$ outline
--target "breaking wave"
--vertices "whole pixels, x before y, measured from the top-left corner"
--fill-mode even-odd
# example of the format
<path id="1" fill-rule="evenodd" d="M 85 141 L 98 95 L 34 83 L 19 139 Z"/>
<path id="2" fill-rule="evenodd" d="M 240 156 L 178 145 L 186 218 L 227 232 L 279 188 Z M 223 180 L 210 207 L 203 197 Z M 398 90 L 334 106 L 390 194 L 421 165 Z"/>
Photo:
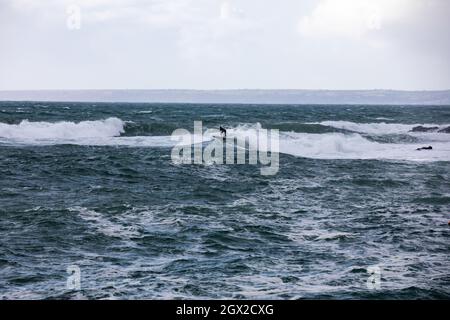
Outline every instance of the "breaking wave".
<path id="1" fill-rule="evenodd" d="M 48 145 L 67 144 L 80 145 L 103 146 L 124 146 L 147 147 L 167 147 L 172 146 L 178 141 L 171 139 L 171 135 L 161 136 L 121 136 L 126 133 L 126 127 L 130 123 L 115 117 L 111 117 L 103 120 L 72 122 L 67 121 L 55 122 L 31 122 L 27 120 L 23 120 L 18 124 L 12 124 L 0 123 L 0 143 L 5 144 L 19 145 L 23 144 L 28 145 Z"/>
<path id="2" fill-rule="evenodd" d="M 378 123 L 357 123 L 346 121 L 321 121 L 323 122 L 310 123 L 313 124 L 317 124 L 330 127 L 361 133 L 374 134 L 378 135 L 395 134 L 407 134 L 411 133 L 412 129 L 415 127 L 421 126 L 429 128 L 433 127 L 437 127 L 437 130 L 443 129 L 450 126 L 450 124 L 439 125 L 437 124 L 411 124 L 389 123 L 382 122 Z"/>
<path id="3" fill-rule="evenodd" d="M 280 136 L 280 151 L 283 153 L 301 157 L 321 159 L 380 159 L 399 160 L 422 161 L 450 161 L 450 144 L 441 142 L 437 143 L 433 143 L 433 149 L 429 152 L 416 150 L 422 144 L 408 144 L 382 143 L 371 141 L 358 134 L 329 133 L 325 134 L 291 133 L 286 133 Z"/>
<path id="4" fill-rule="evenodd" d="M 18 124 L 10 124 L 0 123 L 0 138 L 6 139 L 25 140 L 38 140 L 47 139 L 58 140 L 70 139 L 91 138 L 101 138 L 119 136 L 126 131 L 124 131 L 125 122 L 118 118 L 112 117 L 104 120 L 88 121 L 82 121 L 78 123 L 64 121 L 52 123 L 50 122 L 31 122 L 27 120 L 23 120 Z"/>
<path id="5" fill-rule="evenodd" d="M 311 125 L 322 125 L 347 130 L 352 132 L 334 132 L 316 133 L 279 131 L 279 152 L 299 157 L 322 159 L 379 159 L 425 161 L 450 161 L 450 135 L 439 133 L 411 133 L 412 128 L 419 125 L 409 124 L 379 123 L 356 123 L 344 121 L 325 121 Z M 42 145 L 65 144 L 103 146 L 156 147 L 171 147 L 183 140 L 187 143 L 206 142 L 213 140 L 213 135 L 218 134 L 216 130 L 207 130 L 203 135 L 202 139 L 193 135 L 185 136 L 178 140 L 169 135 L 144 135 L 134 136 L 127 132 L 127 122 L 115 117 L 102 120 L 74 122 L 31 122 L 24 120 L 17 124 L 10 124 L 0 123 L 0 144 L 35 144 Z M 270 150 L 270 146 L 257 140 L 258 133 L 266 134 L 260 123 L 254 124 L 241 124 L 228 129 L 229 136 L 246 137 L 249 143 L 247 147 L 262 150 Z M 422 135 L 430 138 L 420 140 L 420 143 L 383 143 L 371 140 L 366 134 L 379 135 L 400 134 Z M 427 151 L 419 151 L 415 149 L 429 143 L 433 142 L 433 150 Z M 428 127 L 435 126 L 443 127 L 444 125 L 421 124 Z M 131 125 L 130 130 L 135 130 Z M 441 139 L 435 139 L 439 135 Z"/>

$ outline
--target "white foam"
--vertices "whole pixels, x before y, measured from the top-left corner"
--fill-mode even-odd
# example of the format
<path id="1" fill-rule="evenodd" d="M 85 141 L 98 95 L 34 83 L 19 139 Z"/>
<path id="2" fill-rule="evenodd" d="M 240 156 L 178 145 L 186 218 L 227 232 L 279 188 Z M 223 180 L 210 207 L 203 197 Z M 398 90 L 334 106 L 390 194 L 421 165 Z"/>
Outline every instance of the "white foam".
<path id="1" fill-rule="evenodd" d="M 433 150 L 426 150 L 418 151 L 417 148 L 423 146 L 419 144 L 403 144 L 381 143 L 371 141 L 358 134 L 329 133 L 323 134 L 293 133 L 284 133 L 280 138 L 280 152 L 288 154 L 303 157 L 321 159 L 382 159 L 399 160 L 422 161 L 450 161 L 450 144 L 441 142 L 433 143 Z"/>
<path id="2" fill-rule="evenodd" d="M 177 145 L 175 144 L 182 145 L 186 143 L 173 141 L 171 136 L 131 136 L 129 137 L 108 137 L 67 139 L 4 139 L 0 138 L 0 144 L 9 145 L 36 145 L 43 146 L 67 144 L 85 146 L 113 146 L 136 147 L 171 147 Z M 192 137 L 190 141 L 194 141 Z"/>
<path id="3" fill-rule="evenodd" d="M 450 161 L 450 146 L 449 139 L 450 135 L 439 133 L 429 133 L 425 134 L 428 138 L 423 141 L 433 141 L 433 150 L 424 150 L 418 151 L 417 148 L 424 146 L 426 142 L 402 144 L 400 143 L 381 143 L 370 140 L 358 133 L 345 134 L 343 133 L 326 133 L 320 134 L 289 132 L 280 132 L 280 138 L 279 145 L 281 153 L 302 157 L 318 159 L 374 159 L 397 160 L 420 161 Z M 360 129 L 361 131 L 384 132 L 386 135 L 385 129 L 391 133 L 408 132 L 415 125 L 391 124 L 383 124 L 379 127 L 375 124 L 360 124 L 348 122 L 334 122 L 334 124 Z M 227 129 L 228 135 L 233 136 L 249 138 L 249 148 L 257 146 L 257 137 L 258 133 L 262 128 L 260 124 L 255 124 L 246 124 L 240 125 L 234 128 Z M 270 146 L 266 145 L 259 145 L 259 150 L 270 150 Z"/>
<path id="4" fill-rule="evenodd" d="M 101 213 L 82 207 L 71 207 L 67 209 L 72 212 L 77 212 L 79 216 L 84 220 L 90 223 L 91 227 L 97 232 L 105 235 L 111 237 L 116 237 L 124 239 L 129 239 L 137 237 L 141 235 L 137 227 L 131 225 L 127 226 L 122 223 L 122 221 L 114 221 L 110 219 L 105 215 Z"/>
<path id="5" fill-rule="evenodd" d="M 376 117 L 375 120 L 380 120 L 391 121 L 395 120 L 393 118 L 381 117 Z"/>
<path id="6" fill-rule="evenodd" d="M 340 133 L 325 133 L 321 134 L 286 132 L 280 132 L 279 148 L 281 153 L 302 157 L 318 159 L 376 159 L 397 160 L 420 161 L 450 161 L 450 146 L 448 134 L 434 133 L 427 134 L 427 141 L 433 141 L 433 150 L 424 150 L 418 151 L 417 148 L 424 146 L 426 142 L 402 144 L 398 143 L 381 143 L 372 141 L 357 133 L 348 134 Z M 227 135 L 241 137 L 249 137 L 249 148 L 257 147 L 257 139 L 258 131 L 262 129 L 260 123 L 254 124 L 246 124 L 240 125 L 234 128 L 227 129 Z M 407 130 L 415 125 L 409 125 L 391 126 L 387 125 L 391 132 L 399 132 L 402 130 Z M 266 145 L 259 145 L 259 150 L 270 150 L 270 146 Z M 371 127 L 375 131 L 376 127 Z M 380 132 L 384 128 L 379 128 Z M 363 129 L 366 126 L 362 124 Z M 355 123 L 350 124 L 359 125 Z"/>
<path id="7" fill-rule="evenodd" d="M 0 143 L 5 144 L 18 145 L 48 145 L 67 144 L 97 146 L 120 146 L 143 147 L 168 147 L 173 146 L 179 142 L 171 138 L 171 136 L 120 136 L 125 130 L 125 126 L 127 122 L 115 117 L 102 120 L 74 122 L 63 121 L 59 122 L 31 122 L 27 120 L 23 120 L 18 124 L 10 124 L 0 123 Z M 192 142 L 199 141 L 198 137 L 190 136 Z M 187 141 L 190 139 L 180 139 L 180 141 Z"/>
<path id="8" fill-rule="evenodd" d="M 370 140 L 358 133 L 325 133 L 321 134 L 286 132 L 280 132 L 279 152 L 295 156 L 319 159 L 378 159 L 424 161 L 450 161 L 450 134 L 438 133 L 408 133 L 427 138 L 418 143 L 381 143 Z M 202 141 L 201 137 L 191 135 L 190 139 L 179 139 L 178 141 L 171 136 L 120 136 L 124 131 L 125 122 L 117 118 L 109 118 L 104 120 L 75 122 L 30 122 L 25 120 L 17 125 L 0 123 L 0 143 L 7 144 L 35 144 L 42 145 L 65 144 L 100 146 L 160 147 L 171 147 L 182 141 L 191 141 L 191 143 Z M 390 133 L 406 133 L 417 125 L 375 123 L 357 123 L 341 121 L 326 121 L 321 124 L 367 133 L 385 134 Z M 260 124 L 243 124 L 227 130 L 229 136 L 244 137 L 248 138 L 249 148 L 258 148 L 262 151 L 270 150 L 270 146 L 263 144 L 258 146 L 257 139 L 259 133 L 265 134 Z M 213 140 L 213 135 L 218 134 L 217 130 L 207 130 L 203 137 L 203 142 Z M 415 150 L 432 141 L 433 150 Z M 423 126 L 436 126 L 427 124 Z"/>
<path id="9" fill-rule="evenodd" d="M 450 126 L 450 124 L 440 124 L 442 125 L 434 124 L 411 124 L 389 123 L 382 122 L 378 123 L 357 123 L 346 121 L 323 121 L 316 123 L 310 123 L 313 124 L 318 124 L 332 127 L 356 132 L 361 133 L 365 133 L 378 135 L 393 134 L 408 134 L 413 128 L 417 126 L 432 127 L 438 127 L 441 129 Z"/>
<path id="10" fill-rule="evenodd" d="M 101 138 L 119 136 L 124 132 L 124 128 L 125 122 L 117 118 L 113 117 L 104 120 L 88 121 L 83 121 L 78 123 L 65 121 L 57 122 L 31 122 L 27 120 L 22 121 L 18 124 L 10 124 L 0 123 L 0 138 L 6 139 L 23 140 L 36 140 L 45 139 L 62 140 L 86 138 Z"/>
<path id="11" fill-rule="evenodd" d="M 227 128 L 227 138 L 237 137 L 241 141 L 247 141 L 249 149 L 257 149 L 263 151 L 270 150 L 270 140 L 268 136 L 266 131 L 262 131 L 268 129 L 263 129 L 260 123 L 253 124 L 243 124 L 239 125 L 234 128 Z M 219 130 L 207 130 L 204 134 L 208 139 L 214 135 L 219 135 Z M 268 139 L 264 139 L 265 136 Z"/>
<path id="12" fill-rule="evenodd" d="M 354 236 L 354 234 L 346 232 L 327 232 L 329 233 L 325 233 L 318 236 L 317 237 L 315 240 L 332 240 L 349 238 L 353 236 Z"/>

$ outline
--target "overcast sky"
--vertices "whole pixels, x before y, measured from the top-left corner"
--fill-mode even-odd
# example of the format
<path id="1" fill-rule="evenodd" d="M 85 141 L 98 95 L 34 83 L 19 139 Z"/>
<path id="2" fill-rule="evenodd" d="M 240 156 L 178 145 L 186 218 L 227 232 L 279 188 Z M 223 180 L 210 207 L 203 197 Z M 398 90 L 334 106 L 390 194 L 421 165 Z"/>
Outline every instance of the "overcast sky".
<path id="1" fill-rule="evenodd" d="M 421 90 L 450 89 L 450 0 L 167 0 L 0 0 L 0 90 L 21 89 L 157 89 L 165 88 L 214 89 L 254 88 L 258 89 L 386 89 Z"/>

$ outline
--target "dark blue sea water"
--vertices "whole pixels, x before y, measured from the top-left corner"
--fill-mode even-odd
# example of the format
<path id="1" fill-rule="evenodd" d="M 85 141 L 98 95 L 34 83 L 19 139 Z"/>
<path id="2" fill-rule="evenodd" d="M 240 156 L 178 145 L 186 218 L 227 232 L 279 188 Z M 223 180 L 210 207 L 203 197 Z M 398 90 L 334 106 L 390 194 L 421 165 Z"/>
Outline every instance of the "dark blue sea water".
<path id="1" fill-rule="evenodd" d="M 437 132 L 450 126 L 450 106 L 347 106 L 135 104 L 0 102 L 0 299 L 36 299 L 243 298 L 281 299 L 312 298 L 356 299 L 450 299 L 450 133 Z M 235 136 L 264 129 L 280 129 L 279 172 L 271 176 L 260 175 L 260 165 L 230 165 L 176 164 L 171 161 L 171 133 L 178 128 L 193 129 L 194 121 L 203 121 L 203 131 L 223 125 Z M 80 270 L 80 287 L 67 286 L 70 270 Z M 368 286 L 368 268 L 381 277 L 376 286 Z M 417 125 L 436 128 L 428 132 L 410 132 Z M 434 150 L 415 150 L 430 144 Z"/>

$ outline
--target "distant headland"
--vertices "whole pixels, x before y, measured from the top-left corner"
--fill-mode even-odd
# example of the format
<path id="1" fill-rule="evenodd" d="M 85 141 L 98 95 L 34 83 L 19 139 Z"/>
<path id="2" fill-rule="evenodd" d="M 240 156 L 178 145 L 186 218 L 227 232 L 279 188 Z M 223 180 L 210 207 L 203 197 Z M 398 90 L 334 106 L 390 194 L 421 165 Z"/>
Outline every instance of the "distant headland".
<path id="1" fill-rule="evenodd" d="M 126 90 L 18 90 L 0 91 L 0 101 L 25 101 L 102 102 L 179 103 L 228 103 L 233 104 L 237 103 L 248 104 L 349 104 L 400 105 L 404 104 L 415 105 L 450 105 L 450 90 L 432 91 L 409 91 L 387 90 L 307 90 L 285 89 L 281 90 L 261 89 L 205 90 L 176 89 Z"/>

